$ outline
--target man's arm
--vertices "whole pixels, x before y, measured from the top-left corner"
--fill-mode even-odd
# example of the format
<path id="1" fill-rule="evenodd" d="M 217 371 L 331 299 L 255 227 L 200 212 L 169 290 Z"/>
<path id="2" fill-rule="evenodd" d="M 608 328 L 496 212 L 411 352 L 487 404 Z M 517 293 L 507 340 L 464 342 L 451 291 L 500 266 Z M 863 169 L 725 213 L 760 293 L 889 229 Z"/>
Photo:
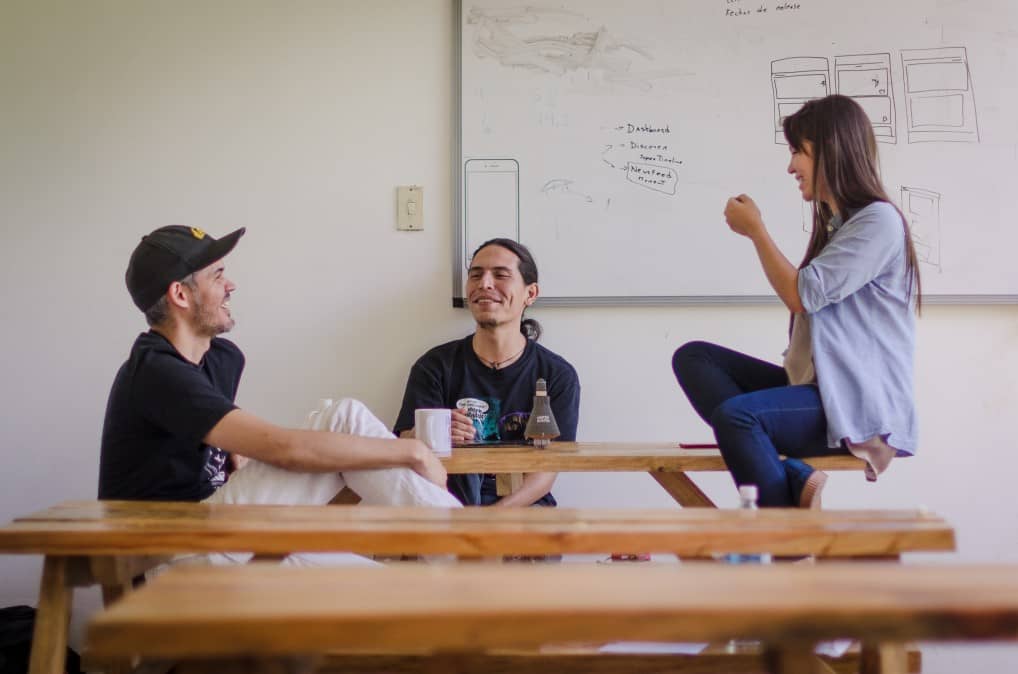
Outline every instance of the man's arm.
<path id="1" fill-rule="evenodd" d="M 557 476 L 556 472 L 541 472 L 539 473 L 526 473 L 519 490 L 502 498 L 493 504 L 494 506 L 507 507 L 524 507 L 532 505 L 551 491 L 554 482 Z"/>
<path id="2" fill-rule="evenodd" d="M 396 467 L 410 468 L 432 482 L 444 488 L 446 483 L 446 472 L 441 463 L 424 444 L 414 439 L 372 438 L 334 432 L 290 429 L 276 426 L 240 409 L 235 409 L 223 417 L 204 438 L 205 443 L 288 470 L 307 472 L 335 472 Z"/>

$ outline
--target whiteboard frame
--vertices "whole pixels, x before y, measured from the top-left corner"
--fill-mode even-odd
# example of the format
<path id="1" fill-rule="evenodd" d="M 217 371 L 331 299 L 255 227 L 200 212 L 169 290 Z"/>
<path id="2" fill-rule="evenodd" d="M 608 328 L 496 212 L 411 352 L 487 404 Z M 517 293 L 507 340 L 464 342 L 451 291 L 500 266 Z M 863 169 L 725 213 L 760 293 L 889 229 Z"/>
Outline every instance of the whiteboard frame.
<path id="1" fill-rule="evenodd" d="M 453 52 L 453 111 L 454 135 L 452 164 L 454 209 L 452 296 L 452 307 L 465 308 L 464 288 L 466 263 L 463 200 L 464 163 L 463 144 L 463 75 L 462 60 L 463 26 L 462 22 L 463 0 L 455 0 L 453 12 L 454 27 Z M 777 305 L 781 303 L 776 295 L 706 295 L 629 296 L 541 296 L 534 304 L 538 307 L 572 307 L 585 306 L 608 307 L 698 306 L 719 305 Z M 923 294 L 923 304 L 942 305 L 1003 305 L 1018 304 L 1018 294 Z"/>

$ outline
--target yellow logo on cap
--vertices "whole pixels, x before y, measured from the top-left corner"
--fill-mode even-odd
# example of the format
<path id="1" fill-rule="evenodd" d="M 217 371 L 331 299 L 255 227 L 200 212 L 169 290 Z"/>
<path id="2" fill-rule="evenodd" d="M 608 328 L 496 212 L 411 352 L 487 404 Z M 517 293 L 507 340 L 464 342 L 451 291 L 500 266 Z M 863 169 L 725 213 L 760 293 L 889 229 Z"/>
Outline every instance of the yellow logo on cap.
<path id="1" fill-rule="evenodd" d="M 195 239 L 202 240 L 206 236 L 205 232 L 199 228 L 191 227 L 190 230 Z"/>

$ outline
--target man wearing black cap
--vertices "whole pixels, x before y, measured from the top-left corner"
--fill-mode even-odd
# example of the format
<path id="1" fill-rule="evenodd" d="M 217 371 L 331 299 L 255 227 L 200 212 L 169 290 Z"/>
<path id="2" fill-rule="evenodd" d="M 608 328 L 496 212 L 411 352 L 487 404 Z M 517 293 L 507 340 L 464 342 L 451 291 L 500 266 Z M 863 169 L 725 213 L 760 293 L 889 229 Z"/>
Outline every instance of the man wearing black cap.
<path id="1" fill-rule="evenodd" d="M 346 485 L 358 493 L 366 504 L 457 506 L 458 502 L 445 489 L 446 471 L 430 450 L 418 440 L 398 439 L 360 403 L 352 400 L 324 401 L 310 417 L 307 431 L 277 427 L 237 407 L 234 402 L 245 360 L 237 345 L 219 336 L 234 326 L 229 299 L 236 286 L 226 276 L 223 260 L 244 233 L 243 227 L 218 240 L 195 228 L 176 225 L 161 228 L 142 238 L 131 257 L 126 274 L 127 287 L 136 306 L 144 313 L 151 329 L 136 338 L 129 357 L 117 374 L 108 401 L 102 437 L 99 484 L 100 499 L 172 500 L 290 504 L 328 502 Z M 228 476 L 230 454 L 246 456 L 251 460 Z"/>

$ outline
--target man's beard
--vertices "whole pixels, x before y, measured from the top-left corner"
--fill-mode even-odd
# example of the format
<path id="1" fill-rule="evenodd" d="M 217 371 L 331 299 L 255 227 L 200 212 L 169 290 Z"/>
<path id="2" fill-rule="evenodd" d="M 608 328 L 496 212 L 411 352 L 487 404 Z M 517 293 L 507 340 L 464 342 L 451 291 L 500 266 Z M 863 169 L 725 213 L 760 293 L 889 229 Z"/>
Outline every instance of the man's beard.
<path id="1" fill-rule="evenodd" d="M 210 308 L 206 302 L 196 298 L 195 304 L 194 321 L 194 328 L 197 333 L 205 336 L 212 337 L 228 332 L 234 327 L 235 321 L 230 317 L 225 324 L 218 321 L 217 311 L 218 307 Z"/>

